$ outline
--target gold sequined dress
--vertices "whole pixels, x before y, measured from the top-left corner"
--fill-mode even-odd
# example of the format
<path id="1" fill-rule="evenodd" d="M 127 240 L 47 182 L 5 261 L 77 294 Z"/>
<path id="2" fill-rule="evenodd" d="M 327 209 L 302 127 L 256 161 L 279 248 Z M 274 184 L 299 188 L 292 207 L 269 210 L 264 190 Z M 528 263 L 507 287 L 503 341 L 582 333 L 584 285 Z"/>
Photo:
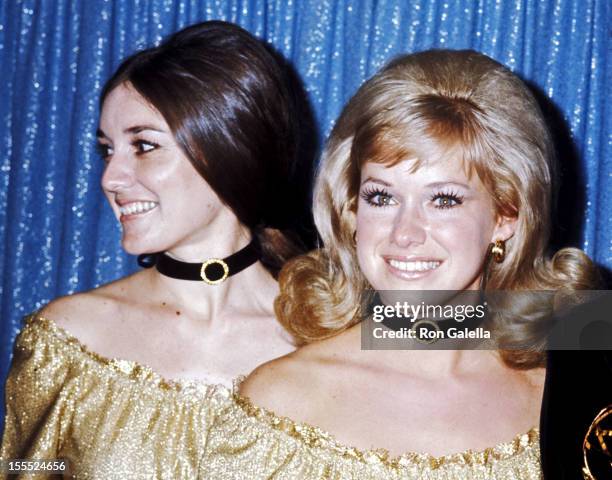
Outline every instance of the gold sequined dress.
<path id="1" fill-rule="evenodd" d="M 340 444 L 329 434 L 313 426 L 298 423 L 252 404 L 248 399 L 234 393 L 224 401 L 209 432 L 200 477 L 218 480 L 296 480 L 408 480 L 477 480 L 481 479 L 498 480 L 529 480 L 542 478 L 539 455 L 539 432 L 536 427 L 526 433 L 518 435 L 512 440 L 478 452 L 469 451 L 441 457 L 434 457 L 426 454 L 408 453 L 392 459 L 385 450 L 363 451 Z"/>
<path id="2" fill-rule="evenodd" d="M 168 382 L 148 368 L 130 361 L 108 359 L 91 352 L 76 339 L 48 319 L 34 315 L 29 317 L 16 341 L 12 365 L 6 385 L 6 420 L 0 453 L 1 459 L 27 459 L 46 460 L 62 458 L 70 462 L 71 476 L 80 479 L 196 479 L 211 418 L 211 408 L 219 397 L 228 399 L 230 388 L 196 382 Z M 42 473 L 24 478 L 49 478 Z"/>

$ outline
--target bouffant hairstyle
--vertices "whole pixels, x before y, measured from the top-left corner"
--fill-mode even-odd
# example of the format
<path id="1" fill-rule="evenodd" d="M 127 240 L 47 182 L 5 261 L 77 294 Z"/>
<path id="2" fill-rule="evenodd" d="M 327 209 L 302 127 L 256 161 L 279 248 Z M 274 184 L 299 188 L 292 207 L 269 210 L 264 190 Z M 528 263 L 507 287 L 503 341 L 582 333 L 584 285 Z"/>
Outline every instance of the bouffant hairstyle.
<path id="1" fill-rule="evenodd" d="M 368 161 L 391 165 L 407 159 L 415 159 L 415 168 L 429 160 L 458 154 L 471 172 L 477 174 L 493 199 L 497 215 L 517 218 L 515 235 L 506 243 L 506 258 L 501 264 L 492 263 L 487 274 L 487 290 L 546 290 L 591 288 L 597 283 L 597 271 L 586 255 L 576 248 L 565 248 L 547 257 L 554 178 L 554 151 L 549 133 L 538 104 L 523 82 L 507 68 L 488 57 L 475 51 L 431 50 L 396 58 L 363 85 L 344 108 L 332 132 L 322 156 L 315 188 L 313 214 L 323 244 L 321 248 L 288 263 L 280 275 L 281 294 L 276 301 L 277 317 L 302 344 L 332 336 L 362 320 L 360 307 L 369 285 L 359 268 L 354 240 L 356 211 L 362 165 Z M 506 350 L 501 353 L 507 364 L 516 368 L 530 368 L 543 363 L 544 353 Z M 504 340 L 510 344 L 531 339 L 541 331 L 530 322 L 522 321 Z M 537 312 L 513 312 L 524 320 Z"/>
<path id="2" fill-rule="evenodd" d="M 262 262 L 274 276 L 286 260 L 301 252 L 299 239 L 292 224 L 294 210 L 291 180 L 297 157 L 298 137 L 295 98 L 290 92 L 286 71 L 264 44 L 240 26 L 220 21 L 210 21 L 193 25 L 175 33 L 158 46 L 138 52 L 125 60 L 105 85 L 100 100 L 101 105 L 112 90 L 121 85 L 128 85 L 148 101 L 166 120 L 177 142 L 200 175 L 207 181 L 223 202 L 231 208 L 241 223 L 248 227 L 259 239 L 263 253 Z"/>

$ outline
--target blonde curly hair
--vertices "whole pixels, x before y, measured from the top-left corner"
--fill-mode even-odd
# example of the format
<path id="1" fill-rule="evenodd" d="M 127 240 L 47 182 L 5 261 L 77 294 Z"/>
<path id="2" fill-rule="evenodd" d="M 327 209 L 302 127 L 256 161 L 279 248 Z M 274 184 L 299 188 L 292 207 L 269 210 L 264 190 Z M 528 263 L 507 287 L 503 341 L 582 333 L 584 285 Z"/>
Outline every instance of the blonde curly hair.
<path id="1" fill-rule="evenodd" d="M 535 99 L 521 80 L 503 65 L 476 51 L 431 50 L 396 58 L 363 85 L 345 107 L 332 132 L 322 156 L 314 192 L 313 214 L 323 244 L 322 248 L 288 262 L 279 277 L 281 292 L 275 303 L 277 317 L 301 344 L 333 336 L 362 320 L 360 309 L 364 293 L 370 287 L 359 268 L 354 240 L 356 211 L 361 169 L 366 161 L 392 165 L 409 158 L 415 158 L 418 166 L 429 158 L 439 158 L 451 149 L 461 154 L 470 171 L 476 173 L 492 197 L 498 215 L 517 218 L 515 235 L 506 243 L 506 257 L 503 263 L 492 265 L 488 275 L 487 290 L 573 290 L 594 288 L 598 281 L 597 269 L 583 252 L 574 248 L 561 249 L 550 258 L 546 255 L 549 238 L 552 190 L 554 175 L 554 153 L 549 132 Z M 543 364 L 543 351 L 531 352 L 506 350 L 501 352 L 505 363 L 515 368 L 530 368 Z M 539 334 L 541 329 L 524 321 L 506 341 L 524 342 Z"/>

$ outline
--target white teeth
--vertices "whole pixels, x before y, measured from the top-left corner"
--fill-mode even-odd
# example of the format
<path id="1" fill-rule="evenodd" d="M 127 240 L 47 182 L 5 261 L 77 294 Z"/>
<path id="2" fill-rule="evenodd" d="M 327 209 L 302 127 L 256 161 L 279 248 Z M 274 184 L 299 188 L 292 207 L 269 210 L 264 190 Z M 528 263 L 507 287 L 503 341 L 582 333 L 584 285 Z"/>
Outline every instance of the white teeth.
<path id="1" fill-rule="evenodd" d="M 399 270 L 413 272 L 417 271 L 420 272 L 434 269 L 440 266 L 441 262 L 437 261 L 414 261 L 404 262 L 392 259 L 390 259 L 389 264 L 393 267 Z"/>
<path id="2" fill-rule="evenodd" d="M 153 209 L 157 206 L 157 202 L 150 202 L 135 202 L 119 207 L 119 210 L 122 215 L 130 215 L 136 213 L 143 213 Z"/>

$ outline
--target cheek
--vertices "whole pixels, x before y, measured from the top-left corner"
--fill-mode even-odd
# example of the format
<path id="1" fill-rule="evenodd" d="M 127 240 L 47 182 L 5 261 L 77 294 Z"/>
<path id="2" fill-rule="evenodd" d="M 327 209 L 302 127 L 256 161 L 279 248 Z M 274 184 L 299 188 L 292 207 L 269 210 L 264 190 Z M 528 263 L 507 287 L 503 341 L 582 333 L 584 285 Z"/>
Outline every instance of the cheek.
<path id="1" fill-rule="evenodd" d="M 167 206 L 171 204 L 188 211 L 192 209 L 193 213 L 207 211 L 211 212 L 217 208 L 221 202 L 215 192 L 210 186 L 191 165 L 187 159 L 182 158 L 173 162 L 172 168 L 163 169 L 152 169 L 149 171 L 143 171 L 142 177 L 146 178 L 152 189 L 157 191 L 165 197 L 165 203 Z"/>
<path id="2" fill-rule="evenodd" d="M 152 188 L 158 185 L 178 184 L 179 182 L 183 182 L 181 169 L 164 159 L 160 159 L 157 163 L 154 159 L 147 159 L 151 161 L 145 161 L 138 165 L 137 174 L 139 180 L 144 184 Z"/>
<path id="3" fill-rule="evenodd" d="M 221 209 L 224 205 L 222 201 L 206 181 L 197 173 L 186 178 L 183 184 L 184 186 L 182 195 L 189 200 L 186 200 L 194 206 L 197 205 L 204 213 L 213 214 Z"/>
<path id="4" fill-rule="evenodd" d="M 384 210 L 379 211 L 369 208 L 362 208 L 357 210 L 356 219 L 356 249 L 359 266 L 364 275 L 369 280 L 377 265 L 377 253 L 382 246 L 388 243 L 393 221 L 388 211 Z"/>
<path id="5" fill-rule="evenodd" d="M 450 217 L 443 219 L 436 219 L 432 224 L 431 232 L 442 245 L 444 245 L 449 252 L 454 253 L 460 252 L 463 257 L 480 257 L 489 243 L 494 229 L 494 221 L 486 215 L 479 214 Z"/>
<path id="6" fill-rule="evenodd" d="M 388 211 L 378 211 L 371 208 L 362 208 L 357 210 L 356 219 L 356 238 L 358 254 L 360 250 L 368 249 L 372 249 L 381 242 L 387 239 L 392 229 L 393 220 Z"/>
<path id="7" fill-rule="evenodd" d="M 103 192 L 107 201 L 111 208 L 117 218 L 119 217 L 119 212 L 118 207 L 115 202 L 114 199 L 114 194 L 108 191 L 103 188 Z"/>
<path id="8" fill-rule="evenodd" d="M 390 233 L 393 229 L 393 225 L 397 212 L 397 208 L 391 207 L 374 207 L 367 205 L 360 205 L 356 213 L 355 219 L 356 225 L 357 237 L 362 239 L 381 237 Z"/>
<path id="9" fill-rule="evenodd" d="M 375 275 L 374 275 L 376 264 L 374 260 L 374 246 L 369 243 L 369 238 L 361 239 L 357 238 L 357 243 L 356 249 L 357 257 L 357 262 L 360 270 L 366 279 L 370 282 Z"/>

